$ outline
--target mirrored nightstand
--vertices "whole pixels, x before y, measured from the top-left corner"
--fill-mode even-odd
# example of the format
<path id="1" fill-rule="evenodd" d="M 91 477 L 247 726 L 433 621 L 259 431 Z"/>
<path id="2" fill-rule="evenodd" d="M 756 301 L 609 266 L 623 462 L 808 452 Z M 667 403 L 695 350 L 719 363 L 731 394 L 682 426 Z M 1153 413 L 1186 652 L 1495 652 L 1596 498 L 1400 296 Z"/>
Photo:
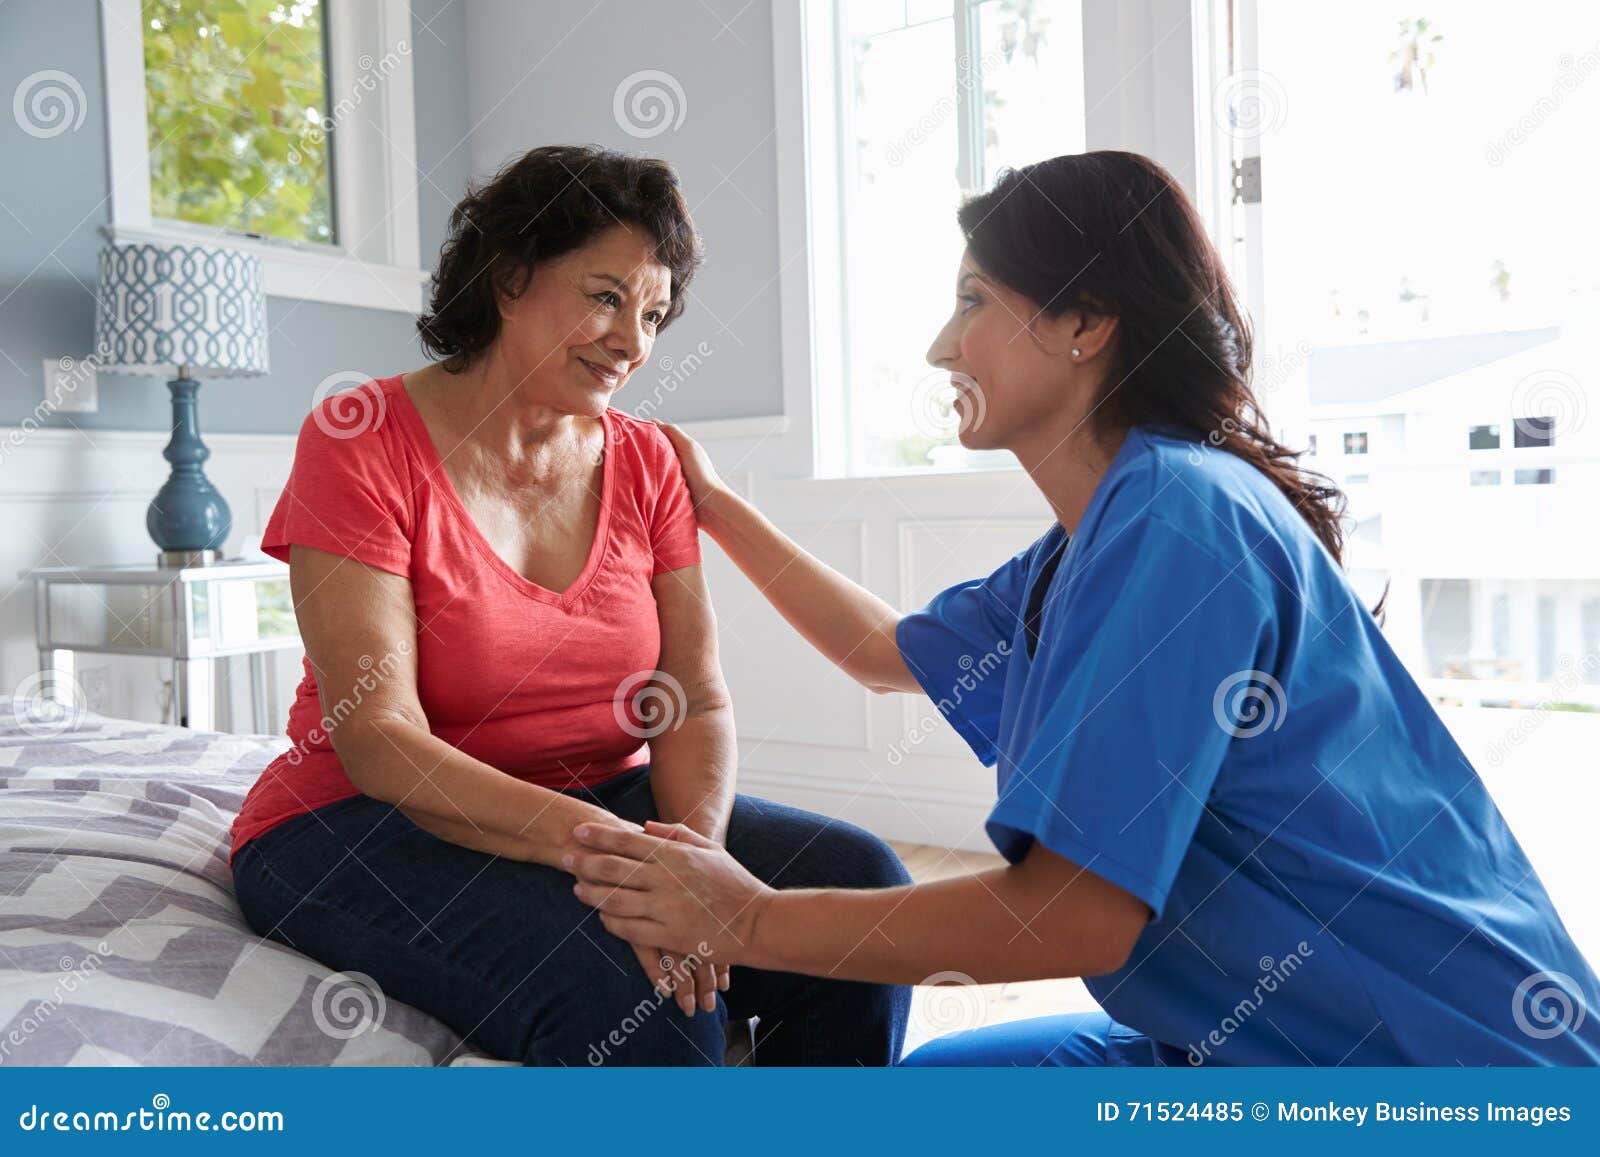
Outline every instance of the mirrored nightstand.
<path id="1" fill-rule="evenodd" d="M 33 568 L 20 574 L 35 583 L 36 627 L 44 696 L 81 709 L 84 693 L 75 676 L 77 653 L 159 657 L 172 662 L 175 716 L 180 726 L 213 730 L 217 716 L 217 661 L 233 656 L 249 656 L 252 726 L 257 733 L 271 730 L 266 703 L 266 655 L 301 648 L 291 599 L 288 566 L 273 560 L 226 560 L 199 565 L 162 567 L 128 565 Z"/>

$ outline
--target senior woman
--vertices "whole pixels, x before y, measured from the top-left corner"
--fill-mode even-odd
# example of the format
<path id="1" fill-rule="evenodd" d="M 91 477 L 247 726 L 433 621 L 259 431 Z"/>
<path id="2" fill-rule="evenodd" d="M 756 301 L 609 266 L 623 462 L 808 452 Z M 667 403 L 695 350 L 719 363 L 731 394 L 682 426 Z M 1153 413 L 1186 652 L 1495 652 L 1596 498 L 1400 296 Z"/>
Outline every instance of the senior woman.
<path id="1" fill-rule="evenodd" d="M 966 879 L 864 892 L 770 888 L 692 832 L 667 826 L 636 833 L 583 824 L 579 894 L 604 912 L 608 929 L 676 948 L 704 940 L 735 963 L 892 983 L 952 970 L 985 982 L 1082 975 L 1104 1012 L 995 1025 L 931 1042 L 910 1064 L 1593 1064 L 1600 1060 L 1599 984 L 1478 776 L 1341 572 L 1340 495 L 1269 434 L 1251 388 L 1251 337 L 1223 267 L 1185 193 L 1154 161 L 1126 152 L 1087 152 L 1014 170 L 959 211 L 967 252 L 954 276 L 955 306 L 927 355 L 956 379 L 964 445 L 1012 450 L 1056 516 L 1033 546 L 905 616 L 811 557 L 719 482 L 702 450 L 678 436 L 703 526 L 812 645 L 872 690 L 927 694 L 998 778 L 986 831 L 1010 864 Z"/>
<path id="2" fill-rule="evenodd" d="M 292 745 L 255 783 L 234 825 L 231 862 L 240 905 L 253 928 L 338 970 L 366 974 L 389 996 L 425 1010 L 489 1053 L 528 1064 L 719 1064 L 728 1014 L 760 1017 L 759 1064 L 890 1064 L 905 1033 L 907 988 L 729 966 L 709 949 L 678 954 L 607 933 L 564 868 L 578 823 L 634 830 L 652 818 L 682 824 L 776 887 L 886 887 L 908 880 L 894 852 L 864 830 L 734 793 L 735 738 L 688 492 L 672 448 L 659 428 L 609 408 L 610 399 L 649 358 L 657 334 L 681 312 L 700 249 L 674 174 L 665 163 L 586 148 L 543 147 L 520 157 L 455 207 L 419 336 L 437 363 L 326 398 L 302 425 L 291 476 L 264 532 L 263 550 L 287 562 L 307 660 L 287 729 Z"/>

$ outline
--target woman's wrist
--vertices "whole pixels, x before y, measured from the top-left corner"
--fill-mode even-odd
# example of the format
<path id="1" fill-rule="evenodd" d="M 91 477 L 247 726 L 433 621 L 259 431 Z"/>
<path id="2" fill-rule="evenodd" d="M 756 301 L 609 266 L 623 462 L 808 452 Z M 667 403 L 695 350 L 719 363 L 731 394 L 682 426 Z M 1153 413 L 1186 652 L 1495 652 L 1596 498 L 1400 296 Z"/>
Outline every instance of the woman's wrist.
<path id="1" fill-rule="evenodd" d="M 543 807 L 535 821 L 526 828 L 525 841 L 528 851 L 528 860 L 565 870 L 564 858 L 583 850 L 572 834 L 578 825 L 588 822 L 616 824 L 623 822 L 604 809 L 556 792 L 551 792 L 556 798 Z"/>

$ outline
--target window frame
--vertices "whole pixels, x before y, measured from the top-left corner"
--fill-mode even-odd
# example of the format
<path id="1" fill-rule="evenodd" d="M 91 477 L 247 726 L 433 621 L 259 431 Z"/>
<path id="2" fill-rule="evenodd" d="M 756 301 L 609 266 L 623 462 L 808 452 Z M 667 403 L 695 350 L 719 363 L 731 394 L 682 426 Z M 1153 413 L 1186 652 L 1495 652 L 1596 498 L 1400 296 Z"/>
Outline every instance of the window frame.
<path id="1" fill-rule="evenodd" d="M 1007 477 L 1020 472 L 1020 466 L 979 462 L 897 468 L 854 460 L 850 431 L 845 207 L 848 172 L 840 142 L 846 138 L 850 117 L 844 100 L 845 72 L 836 66 L 847 55 L 835 7 L 847 0 L 773 0 L 772 17 L 779 184 L 780 296 L 782 301 L 784 406 L 804 449 L 795 453 L 791 473 L 815 479 L 909 479 L 946 475 Z M 972 125 L 981 123 L 981 105 L 974 108 L 967 86 L 956 83 L 960 178 L 964 184 L 983 167 L 982 136 L 974 142 Z M 957 49 L 950 63 L 953 76 L 963 59 L 972 60 L 971 46 L 983 0 L 952 0 Z"/>
<path id="2" fill-rule="evenodd" d="M 108 143 L 110 223 L 105 232 L 116 243 L 217 244 L 260 256 L 268 296 L 420 314 L 427 272 L 421 268 L 417 186 L 415 103 L 410 0 L 364 0 L 360 3 L 325 2 L 328 84 L 332 104 L 360 88 L 360 98 L 330 135 L 333 205 L 340 245 L 254 237 L 229 229 L 152 217 L 142 19 L 139 0 L 101 0 L 101 18 Z M 382 83 L 366 88 L 361 79 L 392 57 L 396 61 Z"/>

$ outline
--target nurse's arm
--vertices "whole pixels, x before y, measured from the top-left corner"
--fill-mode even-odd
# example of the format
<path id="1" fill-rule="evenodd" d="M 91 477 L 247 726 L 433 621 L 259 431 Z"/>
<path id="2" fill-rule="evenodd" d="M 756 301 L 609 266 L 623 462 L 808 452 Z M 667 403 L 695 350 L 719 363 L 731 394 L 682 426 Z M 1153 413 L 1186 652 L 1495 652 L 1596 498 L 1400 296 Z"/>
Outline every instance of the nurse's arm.
<path id="1" fill-rule="evenodd" d="M 777 890 L 761 914 L 751 949 L 755 966 L 882 983 L 915 984 L 942 970 L 963 973 L 982 983 L 1100 975 L 1122 967 L 1150 916 L 1149 908 L 1133 895 L 1036 843 L 1021 863 L 964 877 L 888 890 Z"/>
<path id="2" fill-rule="evenodd" d="M 884 889 L 772 889 L 754 878 L 723 849 L 682 830 L 651 824 L 643 834 L 584 825 L 574 834 L 587 850 L 568 865 L 579 878 L 578 896 L 600 909 L 606 928 L 622 937 L 640 936 L 681 951 L 710 951 L 726 963 L 869 982 L 917 984 L 938 972 L 956 971 L 984 983 L 1105 974 L 1123 965 L 1151 915 L 1143 900 L 1036 843 L 1020 863 L 946 881 Z"/>
<path id="3" fill-rule="evenodd" d="M 851 677 L 876 693 L 922 691 L 902 658 L 894 635 L 901 613 L 875 595 L 814 557 L 775 527 L 761 512 L 721 482 L 700 446 L 672 425 L 660 423 L 677 451 L 692 492 L 699 524 L 755 585 L 770 603 L 812 646 Z"/>

